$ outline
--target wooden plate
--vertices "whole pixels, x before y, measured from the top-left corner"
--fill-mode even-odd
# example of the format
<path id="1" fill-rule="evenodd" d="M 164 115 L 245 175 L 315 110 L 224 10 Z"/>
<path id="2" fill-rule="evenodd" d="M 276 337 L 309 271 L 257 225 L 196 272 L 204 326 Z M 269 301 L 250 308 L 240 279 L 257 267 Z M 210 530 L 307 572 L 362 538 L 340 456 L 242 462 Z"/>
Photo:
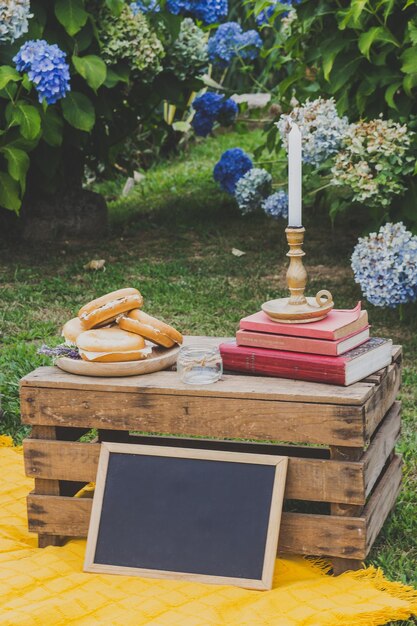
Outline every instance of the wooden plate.
<path id="1" fill-rule="evenodd" d="M 169 349 L 154 347 L 150 355 L 145 359 L 137 361 L 114 363 L 97 363 L 80 360 L 76 360 L 65 357 L 57 359 L 55 364 L 61 369 L 67 372 L 78 375 L 102 377 L 120 377 L 146 374 L 151 373 L 165 369 L 175 364 L 181 346 L 176 346 Z"/>

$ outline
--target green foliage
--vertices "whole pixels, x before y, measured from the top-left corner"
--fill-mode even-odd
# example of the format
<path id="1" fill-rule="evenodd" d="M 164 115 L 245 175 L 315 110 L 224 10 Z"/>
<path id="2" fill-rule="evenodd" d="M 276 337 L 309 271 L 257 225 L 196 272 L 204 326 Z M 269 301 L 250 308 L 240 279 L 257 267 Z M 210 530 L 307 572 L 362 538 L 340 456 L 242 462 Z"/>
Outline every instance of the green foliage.
<path id="1" fill-rule="evenodd" d="M 186 109 L 190 94 L 202 85 L 198 77 L 202 68 L 201 59 L 193 65 L 193 59 L 188 59 L 188 65 L 182 74 L 177 72 L 177 65 L 164 60 L 166 52 L 174 49 L 184 19 L 165 12 L 133 15 L 126 0 L 56 0 L 32 0 L 28 33 L 10 45 L 0 45 L 0 206 L 18 213 L 25 197 L 32 198 L 81 184 L 84 163 L 104 171 L 118 158 L 125 141 L 139 134 L 146 146 L 145 163 L 156 144 L 160 149 L 168 135 L 175 135 L 163 119 L 163 101 L 169 99 L 181 111 Z M 12 59 L 26 41 L 40 39 L 56 45 L 65 53 L 70 72 L 70 90 L 65 97 L 53 104 L 39 103 L 36 87 L 30 80 L 27 73 L 18 73 Z M 193 34 L 201 33 L 199 44 L 206 36 L 193 24 Z"/>
<path id="2" fill-rule="evenodd" d="M 277 8 L 275 14 L 262 29 L 265 42 L 263 55 L 265 63 L 257 81 L 272 92 L 284 111 L 292 110 L 294 96 L 301 102 L 321 96 L 334 98 L 340 115 L 347 115 L 350 121 L 383 119 L 406 124 L 410 132 L 417 131 L 417 3 L 413 1 L 395 0 L 302 0 L 287 17 L 282 17 L 282 5 Z M 417 156 L 417 144 L 411 133 L 412 146 L 406 167 L 390 163 L 389 167 L 395 170 L 398 195 L 392 194 L 388 203 L 385 195 L 379 207 L 363 201 L 364 221 L 376 226 L 385 218 L 404 219 L 415 231 L 417 227 L 417 198 L 412 169 L 409 165 Z M 348 208 L 350 199 L 346 187 L 341 199 L 339 189 L 331 189 L 326 192 L 326 202 L 332 215 Z M 280 140 L 274 127 L 269 127 L 266 142 L 271 151 L 280 150 Z M 256 16 L 264 7 L 266 2 L 249 0 L 248 7 Z M 380 189 L 384 188 L 384 172 L 374 172 L 380 183 Z"/>

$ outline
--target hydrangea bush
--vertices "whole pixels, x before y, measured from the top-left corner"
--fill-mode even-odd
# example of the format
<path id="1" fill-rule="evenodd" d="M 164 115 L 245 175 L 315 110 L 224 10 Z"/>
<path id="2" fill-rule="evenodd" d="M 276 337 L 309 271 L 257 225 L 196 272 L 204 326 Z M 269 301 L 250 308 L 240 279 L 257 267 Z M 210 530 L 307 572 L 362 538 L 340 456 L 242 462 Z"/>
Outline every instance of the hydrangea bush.
<path id="1" fill-rule="evenodd" d="M 403 223 L 388 223 L 380 228 L 379 232 L 373 232 L 369 236 L 360 238 L 354 250 L 351 260 L 355 280 L 361 287 L 363 293 L 369 302 L 377 306 L 393 308 L 417 300 L 417 237 L 407 230 Z"/>
<path id="2" fill-rule="evenodd" d="M 54 2 L 43 0 L 0 0 L 0 206 L 19 213 L 24 195 L 32 201 L 37 197 L 56 193 L 64 183 L 69 188 L 80 187 L 85 163 L 102 171 L 122 153 L 124 141 L 141 132 L 147 139 L 152 133 L 160 146 L 166 135 L 176 133 L 163 119 L 164 101 L 172 102 L 179 112 L 187 112 L 190 95 L 204 87 L 202 77 L 209 65 L 207 41 L 216 24 L 227 17 L 228 0 L 165 0 L 139 0 L 61 0 Z M 224 107 L 218 113 L 222 123 L 231 123 L 236 115 L 236 105 L 221 97 Z"/>
<path id="3" fill-rule="evenodd" d="M 379 118 L 368 122 L 362 121 L 350 125 L 343 139 L 343 149 L 337 154 L 333 170 L 332 184 L 345 188 L 347 194 L 353 201 L 370 206 L 385 207 L 390 205 L 394 196 L 403 194 L 406 190 L 405 176 L 411 173 L 414 167 L 415 160 L 410 152 L 412 135 L 405 124 L 402 125 L 391 120 L 384 120 Z"/>
<path id="4" fill-rule="evenodd" d="M 229 65 L 233 58 L 239 56 L 243 59 L 253 60 L 257 57 L 262 46 L 262 40 L 259 34 L 256 30 L 243 31 L 241 25 L 236 22 L 229 22 L 219 26 L 215 34 L 210 37 L 208 44 L 208 53 L 210 61 L 221 68 L 225 68 Z"/>

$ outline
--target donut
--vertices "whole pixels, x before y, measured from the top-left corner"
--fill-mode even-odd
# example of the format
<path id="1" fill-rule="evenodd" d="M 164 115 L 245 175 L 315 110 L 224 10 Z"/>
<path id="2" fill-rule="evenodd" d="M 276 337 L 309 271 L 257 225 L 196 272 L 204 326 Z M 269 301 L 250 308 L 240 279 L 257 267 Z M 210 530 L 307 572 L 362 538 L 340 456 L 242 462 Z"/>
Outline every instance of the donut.
<path id="1" fill-rule="evenodd" d="M 82 307 L 78 313 L 79 318 L 86 329 L 91 329 L 108 323 L 115 320 L 117 316 L 130 310 L 140 308 L 143 304 L 143 297 L 137 289 L 131 288 L 125 288 L 109 293 L 90 302 Z"/>
<path id="2" fill-rule="evenodd" d="M 121 316 L 116 320 L 121 329 L 137 334 L 151 341 L 156 344 L 167 348 L 171 348 L 176 344 L 182 344 L 183 340 L 181 333 L 167 324 L 149 315 L 138 309 L 135 309 L 127 314 Z"/>

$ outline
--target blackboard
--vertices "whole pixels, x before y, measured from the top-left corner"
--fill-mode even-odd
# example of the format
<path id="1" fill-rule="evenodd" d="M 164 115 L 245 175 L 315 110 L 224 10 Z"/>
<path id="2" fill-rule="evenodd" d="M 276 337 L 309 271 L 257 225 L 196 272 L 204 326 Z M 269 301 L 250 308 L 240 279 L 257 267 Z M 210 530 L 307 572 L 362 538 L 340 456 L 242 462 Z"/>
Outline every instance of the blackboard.
<path id="1" fill-rule="evenodd" d="M 103 572 L 166 578 L 177 578 L 262 589 L 271 588 L 276 554 L 287 464 L 286 457 L 231 452 L 113 443 L 102 443 L 86 552 L 85 571 Z"/>

